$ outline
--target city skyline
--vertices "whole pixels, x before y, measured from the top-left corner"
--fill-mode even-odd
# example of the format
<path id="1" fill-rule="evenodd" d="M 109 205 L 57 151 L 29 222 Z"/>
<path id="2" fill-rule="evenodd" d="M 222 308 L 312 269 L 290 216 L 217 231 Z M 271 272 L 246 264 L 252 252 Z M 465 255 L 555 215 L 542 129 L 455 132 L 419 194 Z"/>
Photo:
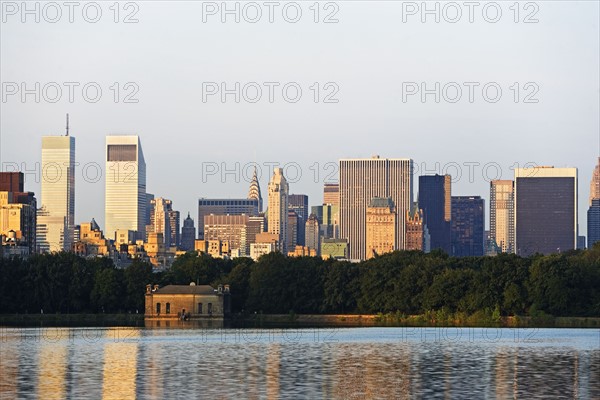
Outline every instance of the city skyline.
<path id="1" fill-rule="evenodd" d="M 77 137 L 76 196 L 75 221 L 94 219 L 105 227 L 104 213 L 96 203 L 103 194 L 103 175 L 97 183 L 94 164 L 86 169 L 90 179 L 83 179 L 83 166 L 94 162 L 104 169 L 104 136 L 111 134 L 140 134 L 148 164 L 148 191 L 171 198 L 181 212 L 195 212 L 197 197 L 246 197 L 248 182 L 231 174 L 221 180 L 222 164 L 229 170 L 257 161 L 262 166 L 261 188 L 266 188 L 269 176 L 263 162 L 298 163 L 302 168 L 301 180 L 291 183 L 294 192 L 307 194 L 313 205 L 322 194 L 322 185 L 340 158 L 367 158 L 376 153 L 389 158 L 411 157 L 423 172 L 454 175 L 453 191 L 456 195 L 487 194 L 489 182 L 482 177 L 485 164 L 490 179 L 512 179 L 514 167 L 529 164 L 578 167 L 581 182 L 588 183 L 598 154 L 599 64 L 600 45 L 597 33 L 598 2 L 543 2 L 537 24 L 515 23 L 506 3 L 502 21 L 494 25 L 478 18 L 472 24 L 464 20 L 456 24 L 428 22 L 422 25 L 417 14 L 403 24 L 401 2 L 384 2 L 376 8 L 360 2 L 340 2 L 339 24 L 315 24 L 309 21 L 312 14 L 306 7 L 301 23 L 235 23 L 231 18 L 223 25 L 217 15 L 201 24 L 202 4 L 183 2 L 164 7 L 159 3 L 140 3 L 139 24 L 111 24 L 108 3 L 103 5 L 103 20 L 97 24 L 62 20 L 55 24 L 23 22 L 14 14 L 2 27 L 0 72 L 4 82 L 24 83 L 31 90 L 35 83 L 59 82 L 64 96 L 54 104 L 30 95 L 22 102 L 20 92 L 0 104 L 0 165 L 5 172 L 25 162 L 23 170 L 37 169 L 41 135 L 64 133 L 64 113 L 70 113 L 72 134 Z M 229 90 L 235 83 L 260 82 L 298 82 L 304 93 L 299 103 L 282 102 L 280 89 L 271 104 L 263 87 L 263 99 L 256 104 L 213 96 L 202 103 L 202 81 L 225 82 Z M 462 101 L 451 103 L 429 96 L 424 104 L 417 94 L 402 102 L 402 83 L 407 81 L 428 84 L 458 82 L 463 89 Z M 328 81 L 338 84 L 337 103 L 314 103 L 310 86 L 319 81 L 322 96 L 331 92 L 323 88 Z M 502 100 L 491 104 L 482 99 L 480 89 L 488 82 L 496 82 L 503 88 Z M 82 87 L 92 81 L 102 87 L 102 99 L 94 104 L 81 98 Z M 579 225 L 584 233 L 588 190 L 580 186 Z M 537 103 L 523 103 L 527 81 L 538 85 Z M 219 172 L 202 181 L 202 163 L 217 163 Z M 477 82 L 476 99 L 471 103 L 461 82 Z M 136 103 L 125 103 L 123 98 L 134 90 L 123 88 L 129 81 L 137 85 Z M 61 82 L 78 82 L 73 103 Z M 27 189 L 40 194 L 39 182 L 27 175 Z M 521 100 L 515 104 L 510 87 L 519 82 Z M 119 84 L 120 101 L 114 103 L 115 82 Z M 151 51 L 136 40 L 147 36 Z M 115 56 L 129 60 L 114 68 Z M 160 26 L 172 26 L 173 34 L 166 34 Z M 453 162 L 461 167 L 461 178 L 456 172 Z M 502 175 L 497 177 L 495 163 L 501 167 Z M 29 54 L 22 49 L 44 49 Z M 178 73 L 165 74 L 176 65 Z M 74 60 L 73 54 L 89 55 Z"/>

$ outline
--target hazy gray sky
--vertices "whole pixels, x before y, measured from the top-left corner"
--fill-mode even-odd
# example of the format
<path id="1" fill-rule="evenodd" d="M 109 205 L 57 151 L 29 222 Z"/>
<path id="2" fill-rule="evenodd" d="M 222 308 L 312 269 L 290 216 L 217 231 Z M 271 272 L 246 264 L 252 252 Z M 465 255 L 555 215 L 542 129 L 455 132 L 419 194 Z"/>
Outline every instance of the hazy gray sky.
<path id="1" fill-rule="evenodd" d="M 39 2 L 40 22 L 34 22 L 35 15 L 22 15 L 22 2 L 2 2 L 0 70 L 2 84 L 0 159 L 4 171 L 9 163 L 24 163 L 30 171 L 41 158 L 41 135 L 64 133 L 65 113 L 71 114 L 71 134 L 76 137 L 77 162 L 103 165 L 105 135 L 123 133 L 140 134 L 147 165 L 148 192 L 173 199 L 175 208 L 196 218 L 198 197 L 246 197 L 248 182 L 237 174 L 202 176 L 216 165 L 233 170 L 236 162 L 262 164 L 261 187 L 266 198 L 268 162 L 296 163 L 302 167 L 302 176 L 294 180 L 295 164 L 288 164 L 291 193 L 308 193 L 311 206 L 322 202 L 322 182 L 339 158 L 368 157 L 413 158 L 418 168 L 458 175 L 455 165 L 461 166 L 460 178 L 454 184 L 452 194 L 489 196 L 489 182 L 481 175 L 484 165 L 497 162 L 505 179 L 512 179 L 511 166 L 529 163 L 579 167 L 579 230 L 585 234 L 589 180 L 599 152 L 599 5 L 594 1 L 520 3 L 518 17 L 512 2 L 478 3 L 469 22 L 469 8 L 459 1 L 461 19 L 452 24 L 458 8 L 439 2 L 440 21 L 436 24 L 434 15 L 421 15 L 421 3 L 344 1 L 319 3 L 317 24 L 313 2 L 280 2 L 273 10 L 274 23 L 269 22 L 269 8 L 263 2 L 239 3 L 240 22 L 236 24 L 234 15 L 221 15 L 221 2 L 121 2 L 117 24 L 111 2 L 98 2 L 103 13 L 97 23 L 87 22 L 95 18 L 95 6 L 80 2 L 69 23 L 68 8 L 60 1 L 62 16 L 55 24 L 56 9 Z M 76 177 L 76 222 L 95 219 L 104 227 L 104 179 L 94 182 L 96 168 L 87 169 L 91 177 L 84 179 L 81 165 Z M 232 93 L 222 102 L 219 94 L 203 97 L 203 82 L 225 82 L 229 89 L 256 81 L 262 89 L 262 99 L 252 104 L 257 88 L 249 84 L 237 104 Z M 419 93 L 408 97 L 407 90 L 418 88 L 423 81 L 430 90 L 440 83 L 440 103 L 429 93 L 423 103 Z M 82 86 L 93 81 L 103 90 L 99 101 L 93 104 L 82 95 Z M 33 95 L 9 94 L 14 90 L 13 82 L 31 89 L 39 81 L 41 100 L 37 104 Z M 33 175 L 28 175 L 26 189 L 40 193 Z M 50 81 L 62 86 L 62 97 L 55 103 L 49 102 L 57 95 Z M 72 103 L 65 82 L 78 82 Z M 136 103 L 125 103 L 123 98 L 137 87 Z M 263 82 L 275 82 L 273 103 L 269 101 L 269 88 Z M 300 86 L 303 95 L 294 104 L 295 86 Z M 323 102 L 337 88 L 336 103 Z M 256 17 L 257 3 L 263 14 L 257 23 L 248 22 Z M 473 82 L 473 102 L 469 101 L 469 88 L 463 82 Z M 115 81 L 121 91 L 118 103 L 114 102 Z M 488 176 L 497 177 L 495 164 L 489 164 Z M 297 23 L 286 22 L 295 18 L 297 7 L 303 12 Z M 287 93 L 290 101 L 285 100 L 281 87 L 290 82 Z M 455 104 L 456 88 L 458 82 L 463 95 Z M 503 91 L 498 101 L 493 103 L 497 86 Z M 497 23 L 492 22 L 499 7 L 502 13 Z M 130 14 L 138 23 L 122 22 Z M 319 102 L 314 102 L 315 87 L 319 87 Z M 488 101 L 481 92 L 487 83 Z M 326 16 L 338 23 L 323 23 Z M 466 163 L 472 163 L 472 180 Z M 513 98 L 519 86 L 519 102 Z M 231 10 L 237 3 L 226 2 Z M 438 3 L 428 2 L 430 10 Z"/>

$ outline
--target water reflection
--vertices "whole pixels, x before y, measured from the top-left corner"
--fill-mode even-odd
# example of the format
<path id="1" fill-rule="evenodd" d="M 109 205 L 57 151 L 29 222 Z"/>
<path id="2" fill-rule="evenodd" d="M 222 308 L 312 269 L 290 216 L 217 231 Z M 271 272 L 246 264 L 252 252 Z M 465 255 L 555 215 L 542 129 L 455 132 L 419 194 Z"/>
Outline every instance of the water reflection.
<path id="1" fill-rule="evenodd" d="M 405 399 L 417 397 L 470 398 L 600 398 L 600 332 L 596 330 L 538 330 L 532 340 L 515 340 L 514 332 L 503 330 L 491 338 L 476 330 L 467 333 L 466 340 L 442 340 L 442 336 L 424 336 L 413 330 L 411 335 L 399 328 L 373 328 L 330 330 L 266 330 L 127 328 L 95 329 L 20 329 L 2 328 L 0 355 L 0 398 L 86 398 L 90 399 L 163 398 L 226 398 L 271 399 L 285 398 L 382 399 Z"/>

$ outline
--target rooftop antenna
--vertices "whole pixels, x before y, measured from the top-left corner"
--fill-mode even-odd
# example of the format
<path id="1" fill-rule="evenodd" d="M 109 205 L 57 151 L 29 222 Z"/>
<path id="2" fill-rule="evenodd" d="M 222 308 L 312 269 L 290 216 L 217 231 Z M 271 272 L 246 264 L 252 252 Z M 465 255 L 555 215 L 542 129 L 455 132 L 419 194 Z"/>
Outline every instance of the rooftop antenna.
<path id="1" fill-rule="evenodd" d="M 69 115 L 67 112 L 66 117 L 66 136 L 69 136 Z"/>

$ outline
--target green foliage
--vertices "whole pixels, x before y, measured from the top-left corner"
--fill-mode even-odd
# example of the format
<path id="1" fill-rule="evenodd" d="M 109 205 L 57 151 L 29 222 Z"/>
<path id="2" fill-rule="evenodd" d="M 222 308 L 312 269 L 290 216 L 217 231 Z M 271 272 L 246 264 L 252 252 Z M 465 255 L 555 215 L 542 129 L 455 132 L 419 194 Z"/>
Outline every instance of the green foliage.
<path id="1" fill-rule="evenodd" d="M 256 262 L 248 258 L 225 260 L 190 252 L 178 258 L 170 270 L 160 274 L 154 273 L 151 265 L 136 260 L 126 270 L 117 269 L 109 258 L 86 259 L 67 253 L 34 256 L 25 260 L 17 258 L 0 259 L 0 313 L 39 313 L 42 308 L 45 313 L 134 312 L 144 310 L 145 284 L 229 284 L 231 289 L 232 311 L 253 314 L 290 314 L 326 313 L 331 314 L 358 313 L 378 314 L 383 322 L 414 325 L 431 324 L 441 325 L 472 324 L 499 325 L 505 316 L 528 315 L 541 323 L 549 323 L 556 316 L 600 317 L 600 244 L 592 249 L 545 256 L 537 255 L 527 258 L 504 254 L 495 257 L 453 258 L 442 252 L 397 251 L 360 263 L 320 259 L 315 257 L 287 257 L 279 253 L 266 254 Z"/>

